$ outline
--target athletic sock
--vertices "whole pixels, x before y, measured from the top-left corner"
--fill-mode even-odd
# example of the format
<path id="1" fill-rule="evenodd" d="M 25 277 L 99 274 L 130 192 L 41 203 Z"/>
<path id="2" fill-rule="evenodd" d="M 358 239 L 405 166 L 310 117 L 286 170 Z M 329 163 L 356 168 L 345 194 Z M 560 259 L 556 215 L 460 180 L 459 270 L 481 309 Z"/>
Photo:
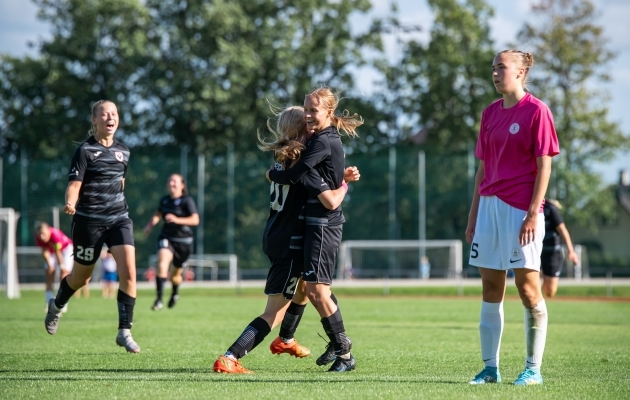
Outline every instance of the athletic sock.
<path id="1" fill-rule="evenodd" d="M 135 303 L 136 299 L 130 296 L 119 289 L 117 296 L 117 301 L 119 317 L 119 324 L 118 329 L 131 329 L 133 321 L 133 315 Z"/>
<path id="2" fill-rule="evenodd" d="M 300 322 L 306 306 L 307 304 L 301 305 L 291 302 L 286 312 L 282 322 L 280 330 L 279 335 L 284 342 L 288 343 L 292 341 L 295 333 Z"/>
<path id="3" fill-rule="evenodd" d="M 239 359 L 243 357 L 247 354 L 263 341 L 266 336 L 270 333 L 271 329 L 267 322 L 263 319 L 259 317 L 250 322 L 250 323 L 236 341 L 230 347 L 226 353 L 226 357 L 232 355 L 236 358 Z"/>
<path id="4" fill-rule="evenodd" d="M 156 278 L 157 300 L 162 301 L 163 295 L 164 283 L 165 285 L 166 278 L 156 277 Z"/>
<path id="5" fill-rule="evenodd" d="M 497 303 L 490 303 L 482 301 L 479 329 L 480 335 L 482 358 L 486 367 L 498 367 L 499 363 L 499 354 L 502 334 L 504 323 L 503 302 Z"/>
<path id="6" fill-rule="evenodd" d="M 350 350 L 350 341 L 346 334 L 341 313 L 338 308 L 331 316 L 323 318 L 321 320 L 322 325 L 328 337 L 334 345 L 335 353 L 337 355 L 346 355 Z"/>
<path id="7" fill-rule="evenodd" d="M 54 292 L 51 290 L 46 290 L 45 295 L 46 301 L 46 305 L 48 305 L 50 299 L 54 298 Z"/>
<path id="8" fill-rule="evenodd" d="M 527 352 L 526 367 L 532 369 L 540 369 L 542 362 L 546 339 L 548 320 L 548 314 L 544 298 L 532 308 L 525 307 L 525 322 L 526 344 Z"/>
<path id="9" fill-rule="evenodd" d="M 69 286 L 67 282 L 67 276 L 61 281 L 54 303 L 58 310 L 60 310 L 66 306 L 69 300 L 74 294 L 76 291 Z"/>
<path id="10" fill-rule="evenodd" d="M 172 286 L 172 296 L 177 296 L 180 285 L 178 283 L 177 285 L 173 283 Z"/>

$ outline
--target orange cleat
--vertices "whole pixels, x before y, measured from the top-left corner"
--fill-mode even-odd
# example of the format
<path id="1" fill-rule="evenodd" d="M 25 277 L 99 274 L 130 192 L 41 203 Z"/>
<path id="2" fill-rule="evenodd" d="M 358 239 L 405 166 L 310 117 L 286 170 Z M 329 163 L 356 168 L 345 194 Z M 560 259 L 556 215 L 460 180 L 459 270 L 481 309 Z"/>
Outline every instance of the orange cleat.
<path id="1" fill-rule="evenodd" d="M 308 348 L 299 344 L 295 339 L 289 343 L 285 343 L 279 336 L 270 344 L 270 351 L 274 354 L 279 354 L 286 353 L 297 358 L 303 358 L 309 356 L 311 352 Z"/>
<path id="2" fill-rule="evenodd" d="M 244 374 L 253 374 L 253 372 L 243 367 L 239 361 L 222 355 L 215 361 L 213 368 L 214 372 L 221 373 Z"/>

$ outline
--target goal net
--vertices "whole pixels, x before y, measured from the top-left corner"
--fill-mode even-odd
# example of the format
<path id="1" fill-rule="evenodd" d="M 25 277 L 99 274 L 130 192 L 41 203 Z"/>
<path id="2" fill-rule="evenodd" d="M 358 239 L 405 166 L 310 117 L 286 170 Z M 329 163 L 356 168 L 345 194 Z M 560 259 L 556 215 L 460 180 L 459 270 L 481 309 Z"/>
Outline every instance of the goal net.
<path id="1" fill-rule="evenodd" d="M 238 269 L 237 256 L 234 254 L 190 254 L 183 271 L 184 279 L 190 281 L 216 281 L 220 280 L 232 283 L 236 283 L 238 279 Z M 152 279 L 152 273 L 147 274 L 147 270 L 156 272 L 157 266 L 157 259 L 156 255 L 149 256 L 149 266 L 143 273 L 147 281 Z"/>
<path id="2" fill-rule="evenodd" d="M 428 240 L 424 241 L 412 240 L 391 241 L 367 240 L 365 241 L 348 241 L 342 242 L 339 253 L 339 258 L 337 274 L 337 279 L 418 279 L 441 278 L 461 278 L 463 265 L 462 242 L 458 240 Z"/>
<path id="3" fill-rule="evenodd" d="M 13 209 L 9 208 L 0 208 L 0 286 L 5 288 L 7 297 L 11 299 L 20 298 L 20 291 L 17 270 L 16 247 L 16 239 L 17 215 Z"/>

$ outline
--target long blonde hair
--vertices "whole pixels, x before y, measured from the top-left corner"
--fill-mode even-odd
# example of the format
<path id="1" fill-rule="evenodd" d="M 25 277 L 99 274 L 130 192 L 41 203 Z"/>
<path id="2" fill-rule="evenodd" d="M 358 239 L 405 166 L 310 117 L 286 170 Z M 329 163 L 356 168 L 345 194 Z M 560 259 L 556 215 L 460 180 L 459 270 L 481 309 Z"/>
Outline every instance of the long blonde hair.
<path id="1" fill-rule="evenodd" d="M 267 126 L 272 136 L 270 140 L 261 137 L 260 132 L 258 132 L 259 149 L 266 151 L 274 151 L 276 160 L 281 163 L 284 163 L 298 160 L 302 150 L 306 147 L 303 143 L 306 127 L 306 123 L 304 117 L 304 108 L 297 106 L 290 106 L 281 111 L 271 105 L 272 112 L 277 116 L 275 129 L 272 125 L 272 119 L 268 119 Z"/>
<path id="2" fill-rule="evenodd" d="M 343 110 L 341 115 L 334 114 L 339 104 L 340 98 L 338 93 L 334 93 L 330 88 L 324 86 L 313 90 L 304 97 L 314 97 L 318 99 L 319 104 L 323 106 L 326 109 L 332 111 L 331 116 L 331 121 L 338 131 L 344 131 L 349 137 L 354 138 L 358 136 L 356 129 L 364 123 L 363 118 L 356 113 L 352 114 L 347 110 Z"/>
<path id="3" fill-rule="evenodd" d="M 92 115 L 91 113 L 92 118 L 96 117 L 96 113 L 99 107 L 106 103 L 111 103 L 115 105 L 116 104 L 111 101 L 107 100 L 99 100 L 92 105 Z M 88 136 L 90 136 L 95 135 L 97 130 L 96 126 L 93 122 L 88 132 Z"/>

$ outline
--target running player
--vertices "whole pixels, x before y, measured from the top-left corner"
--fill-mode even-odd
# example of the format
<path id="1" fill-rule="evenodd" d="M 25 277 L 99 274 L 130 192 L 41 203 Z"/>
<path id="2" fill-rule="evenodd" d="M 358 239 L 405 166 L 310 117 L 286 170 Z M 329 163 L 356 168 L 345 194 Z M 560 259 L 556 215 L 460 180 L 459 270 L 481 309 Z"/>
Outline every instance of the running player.
<path id="1" fill-rule="evenodd" d="M 38 222 L 36 225 L 36 231 L 35 236 L 36 246 L 40 247 L 45 261 L 45 280 L 46 290 L 45 295 L 47 312 L 49 301 L 54 297 L 53 292 L 53 288 L 56 270 L 59 269 L 59 278 L 61 282 L 72 270 L 73 262 L 72 256 L 73 252 L 72 240 L 65 235 L 61 230 L 51 227 L 45 222 Z M 67 311 L 67 306 L 62 309 L 62 313 Z"/>
<path id="2" fill-rule="evenodd" d="M 100 100 L 92 106 L 92 125 L 89 138 L 78 146 L 72 159 L 64 209 L 65 214 L 73 215 L 72 230 L 72 237 L 74 244 L 74 264 L 72 272 L 62 280 L 56 298 L 49 301 L 49 308 L 45 320 L 45 328 L 50 335 L 55 334 L 61 314 L 61 310 L 68 302 L 71 296 L 89 281 L 103 244 L 107 245 L 116 262 L 120 279 L 117 300 L 119 320 L 116 344 L 133 353 L 140 353 L 140 348 L 132 338 L 131 331 L 136 295 L 136 264 L 132 222 L 128 215 L 128 208 L 123 192 L 130 153 L 128 148 L 114 138 L 119 122 L 119 117 L 116 106 L 112 101 Z"/>
<path id="3" fill-rule="evenodd" d="M 337 208 L 345 195 L 347 188 L 343 187 L 333 191 L 320 189 L 321 178 L 315 173 L 310 173 L 302 178 L 298 184 L 290 186 L 271 183 L 270 214 L 263 234 L 263 250 L 268 256 L 272 265 L 269 271 L 265 291 L 268 298 L 264 313 L 252 321 L 224 355 L 220 356 L 216 361 L 213 368 L 215 372 L 230 373 L 253 373 L 241 365 L 239 360 L 254 349 L 283 318 L 288 308 L 294 314 L 293 327 L 297 327 L 307 301 L 304 291 L 304 284 L 300 279 L 303 261 L 303 240 L 304 228 L 303 207 L 310 193 L 318 193 L 321 200 L 330 208 Z M 274 130 L 268 121 L 268 127 L 274 138 L 270 143 L 258 137 L 261 143 L 259 147 L 263 150 L 274 150 L 277 162 L 274 168 L 283 169 L 295 163 L 304 147 L 302 143 L 307 139 L 303 108 L 299 107 L 289 107 L 278 115 L 277 126 Z M 275 353 L 287 353 L 299 358 L 309 356 L 311 351 L 293 339 L 288 343 L 274 341 L 272 347 L 276 349 Z M 359 179 L 358 169 L 351 168 L 347 174 L 350 181 Z"/>
<path id="4" fill-rule="evenodd" d="M 163 218 L 164 224 L 158 238 L 158 267 L 156 281 L 157 297 L 152 307 L 156 312 L 164 307 L 162 301 L 164 284 L 167 277 L 168 269 L 172 262 L 173 267 L 171 271 L 172 294 L 168 303 L 168 308 L 173 308 L 179 299 L 179 287 L 183 279 L 182 270 L 192 250 L 193 234 L 191 227 L 199 225 L 199 215 L 195 202 L 187 193 L 183 176 L 176 174 L 172 174 L 167 183 L 169 194 L 164 196 L 159 202 L 158 209 L 144 228 L 145 235 L 149 235 L 153 227 Z"/>
<path id="5" fill-rule="evenodd" d="M 551 111 L 544 103 L 525 91 L 529 71 L 534 62 L 532 54 L 516 50 L 504 50 L 495 57 L 492 66 L 492 78 L 497 91 L 504 96 L 490 105 L 482 112 L 479 136 L 475 153 L 480 163 L 475 179 L 474 193 L 465 234 L 467 242 L 471 244 L 470 264 L 479 267 L 483 289 L 480 324 L 481 355 L 486 367 L 469 382 L 473 384 L 496 383 L 501 381 L 499 370 L 499 351 L 504 322 L 503 305 L 506 283 L 506 271 L 511 268 L 515 274 L 515 282 L 524 308 L 526 339 L 526 367 L 513 384 L 520 385 L 542 384 L 543 380 L 540 371 L 546 338 L 548 314 L 540 286 L 540 259 L 544 229 L 543 202 L 551 171 L 552 157 L 560 153 Z"/>
<path id="6" fill-rule="evenodd" d="M 565 243 L 567 250 L 567 258 L 576 264 L 580 261 L 574 249 L 573 244 L 560 212 L 561 205 L 556 199 L 545 199 L 544 207 L 545 223 L 545 236 L 543 240 L 543 247 L 541 257 L 541 266 L 543 278 L 543 284 L 542 288 L 545 296 L 549 298 L 554 297 L 557 291 L 559 278 L 561 272 L 564 259 L 564 254 L 561 243 L 561 239 Z"/>
<path id="7" fill-rule="evenodd" d="M 303 278 L 306 283 L 306 291 L 308 298 L 316 308 L 321 318 L 321 322 L 331 344 L 325 353 L 317 359 L 316 363 L 322 366 L 334 361 L 328 372 L 342 372 L 354 370 L 357 363 L 351 353 L 352 342 L 346 334 L 341 312 L 332 295 L 330 288 L 335 267 L 336 258 L 342 235 L 342 225 L 345 221 L 341 207 L 331 209 L 327 207 L 316 197 L 310 195 L 305 207 L 306 228 L 305 233 Z M 286 171 L 268 170 L 267 177 L 274 182 L 282 184 L 295 184 L 303 176 L 312 170 L 316 171 L 322 179 L 321 188 L 334 190 L 342 186 L 345 170 L 344 165 L 345 157 L 340 137 L 339 130 L 344 131 L 349 137 L 357 137 L 356 128 L 363 124 L 363 119 L 356 114 L 351 115 L 346 111 L 341 115 L 334 114 L 340 100 L 327 86 L 315 90 L 305 96 L 304 113 L 308 131 L 314 133 L 296 165 Z"/>

